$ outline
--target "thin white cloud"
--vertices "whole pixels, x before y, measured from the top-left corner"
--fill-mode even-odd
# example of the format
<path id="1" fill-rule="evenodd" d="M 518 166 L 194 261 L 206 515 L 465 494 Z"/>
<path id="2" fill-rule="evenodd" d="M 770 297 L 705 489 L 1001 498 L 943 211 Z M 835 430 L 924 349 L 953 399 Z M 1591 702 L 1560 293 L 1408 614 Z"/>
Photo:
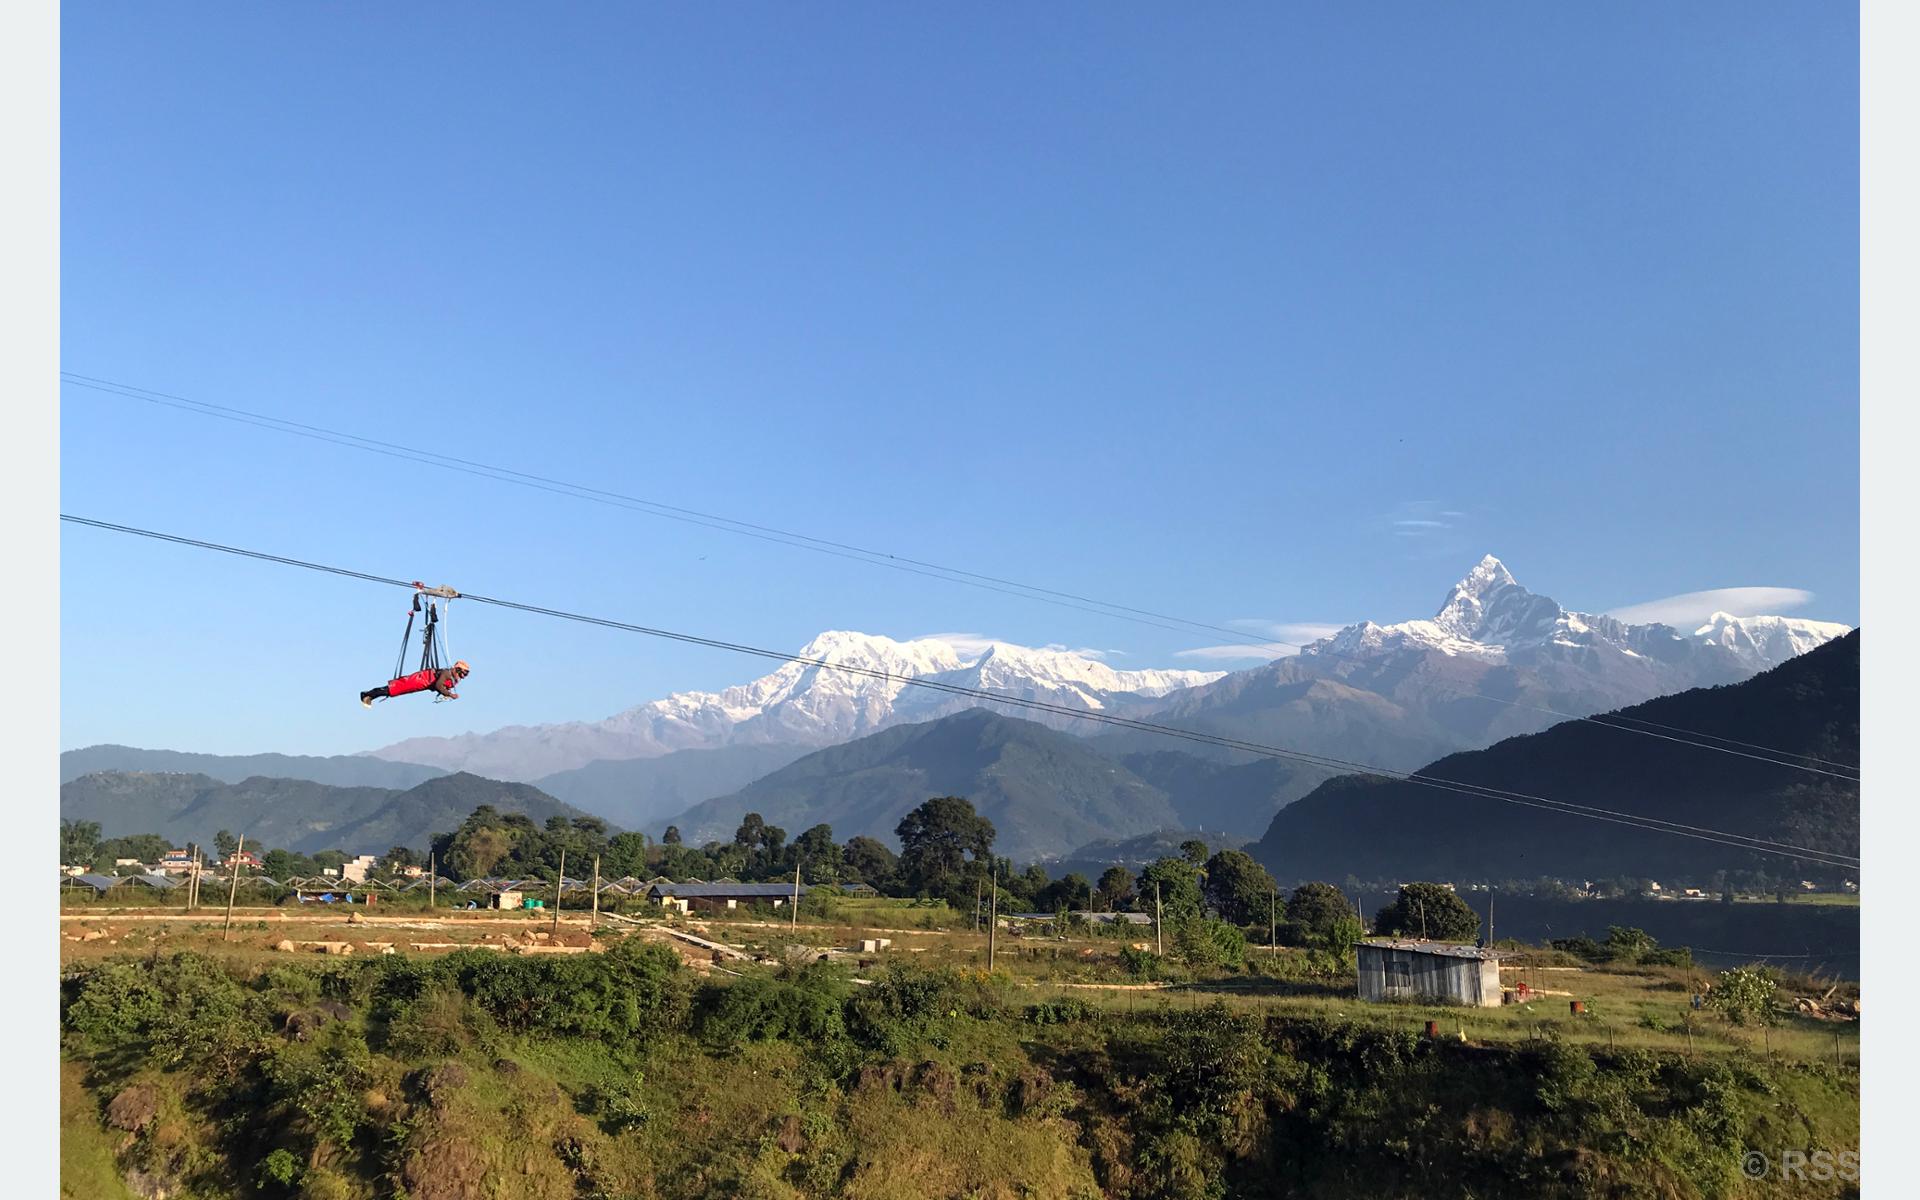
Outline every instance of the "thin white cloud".
<path id="1" fill-rule="evenodd" d="M 1255 619 L 1240 619 L 1227 622 L 1235 626 L 1247 628 L 1263 635 L 1259 640 L 1250 639 L 1248 644 L 1232 644 L 1201 647 L 1174 652 L 1176 657 L 1224 661 L 1272 660 L 1297 654 L 1301 646 L 1336 633 L 1345 626 L 1325 623 L 1279 622 Z"/>
<path id="2" fill-rule="evenodd" d="M 1732 587 L 1680 594 L 1611 610 L 1607 615 L 1632 624 L 1660 623 L 1683 629 L 1691 629 L 1703 624 L 1716 612 L 1724 612 L 1737 617 L 1778 614 L 1787 610 L 1803 607 L 1814 599 L 1814 594 L 1803 589 L 1782 587 Z"/>
<path id="3" fill-rule="evenodd" d="M 1003 640 L 975 632 L 939 632 L 921 635 L 913 640 L 933 640 L 947 643 L 957 652 L 963 655 L 977 655 L 983 653 L 996 643 Z"/>
<path id="4" fill-rule="evenodd" d="M 1124 657 L 1126 653 L 1120 649 L 1088 647 L 1072 647 L 1059 643 L 1051 643 L 1038 648 L 1044 651 L 1069 654 L 1095 660 L 1102 660 L 1112 657 Z"/>
<path id="5" fill-rule="evenodd" d="M 1175 658 L 1217 661 L 1239 661 L 1262 660 L 1268 661 L 1297 654 L 1297 648 L 1289 645 L 1273 644 L 1248 644 L 1244 645 L 1222 645 L 1195 648 L 1173 652 Z"/>
<path id="6" fill-rule="evenodd" d="M 984 653 L 996 644 L 1016 645 L 1005 640 L 976 632 L 937 632 L 920 635 L 912 640 L 933 640 L 946 643 L 964 657 L 974 657 Z M 1044 651 L 1070 654 L 1096 660 L 1102 660 L 1112 657 L 1125 657 L 1125 651 L 1111 648 L 1073 647 L 1058 642 L 1034 648 Z"/>

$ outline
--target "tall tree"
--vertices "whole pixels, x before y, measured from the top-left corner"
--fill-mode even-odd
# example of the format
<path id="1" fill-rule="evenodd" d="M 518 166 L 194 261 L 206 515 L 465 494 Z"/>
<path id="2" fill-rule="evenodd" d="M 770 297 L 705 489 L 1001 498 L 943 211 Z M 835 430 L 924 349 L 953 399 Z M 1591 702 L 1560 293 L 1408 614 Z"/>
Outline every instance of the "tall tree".
<path id="1" fill-rule="evenodd" d="M 1116 911 L 1133 897 L 1133 875 L 1123 866 L 1115 865 L 1110 867 L 1101 875 L 1097 886 L 1102 905 L 1109 911 Z"/>
<path id="2" fill-rule="evenodd" d="M 1196 867 L 1204 866 L 1207 862 L 1209 857 L 1209 847 L 1204 841 L 1197 839 L 1189 839 L 1181 844 L 1180 849 L 1183 856 Z"/>
<path id="3" fill-rule="evenodd" d="M 404 845 L 397 845 L 390 848 L 383 857 L 383 864 L 390 872 L 408 867 L 425 865 L 414 851 Z"/>
<path id="4" fill-rule="evenodd" d="M 62 819 L 60 831 L 60 861 L 62 865 L 92 866 L 101 846 L 101 827 L 98 822 L 66 820 Z"/>
<path id="5" fill-rule="evenodd" d="M 1450 889 L 1431 882 L 1417 882 L 1400 886 L 1397 899 L 1377 912 L 1374 924 L 1376 934 L 1423 937 L 1431 940 L 1453 942 L 1473 942 L 1477 936 L 1480 918 L 1470 906 Z"/>
<path id="6" fill-rule="evenodd" d="M 676 825 L 668 825 L 665 830 L 662 837 L 662 844 L 669 846 L 678 846 L 683 844 L 682 833 Z"/>
<path id="7" fill-rule="evenodd" d="M 830 825 L 822 823 L 809 828 L 796 837 L 788 849 L 782 876 L 791 875 L 791 867 L 798 866 L 807 882 L 816 884 L 837 882 L 842 874 L 842 850 L 834 840 Z"/>
<path id="8" fill-rule="evenodd" d="M 1208 862 L 1205 869 L 1204 896 L 1226 921 L 1241 926 L 1267 922 L 1277 885 L 1268 872 L 1244 851 L 1230 849 L 1218 852 Z"/>
<path id="9" fill-rule="evenodd" d="M 890 848 L 876 839 L 865 836 L 856 836 L 846 843 L 843 854 L 845 867 L 855 879 L 885 892 L 895 886 L 899 860 Z"/>
<path id="10" fill-rule="evenodd" d="M 1138 910 L 1151 914 L 1154 910 L 1156 883 L 1159 889 L 1159 899 L 1165 922 L 1172 923 L 1200 917 L 1203 902 L 1199 868 L 1187 856 L 1161 858 L 1143 869 L 1135 889 L 1135 903 Z"/>
<path id="11" fill-rule="evenodd" d="M 1303 884 L 1294 890 L 1286 901 L 1285 913 L 1287 921 L 1298 928 L 1301 934 L 1311 937 L 1325 937 L 1334 929 L 1336 922 L 1355 916 L 1355 910 L 1341 890 L 1329 883 L 1316 881 Z"/>
<path id="12" fill-rule="evenodd" d="M 933 797 L 910 812 L 897 824 L 895 832 L 902 845 L 898 871 L 906 887 L 919 895 L 957 895 L 970 862 L 983 862 L 990 852 L 995 832 L 991 821 L 976 813 L 971 803 L 960 796 Z"/>
<path id="13" fill-rule="evenodd" d="M 238 848 L 238 839 L 234 834 L 224 828 L 215 833 L 213 843 L 218 860 L 224 863 L 228 857 L 234 854 Z"/>

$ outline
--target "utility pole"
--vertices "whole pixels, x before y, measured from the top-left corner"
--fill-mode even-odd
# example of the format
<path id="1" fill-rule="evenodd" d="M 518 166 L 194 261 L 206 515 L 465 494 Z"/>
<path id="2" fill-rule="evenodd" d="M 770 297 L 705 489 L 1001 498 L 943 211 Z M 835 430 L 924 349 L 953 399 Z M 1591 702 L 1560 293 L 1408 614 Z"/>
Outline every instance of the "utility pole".
<path id="1" fill-rule="evenodd" d="M 564 845 L 561 850 L 559 870 L 556 880 L 554 910 L 552 924 L 552 931 L 557 933 L 560 915 L 560 910 L 562 891 L 564 881 L 565 851 Z"/>
<path id="2" fill-rule="evenodd" d="M 1489 890 L 1489 906 L 1487 922 L 1487 936 L 1486 945 L 1490 950 L 1494 944 L 1494 890 L 1490 885 Z"/>
<path id="3" fill-rule="evenodd" d="M 976 933 L 980 928 L 982 901 L 982 883 L 976 879 L 976 903 L 973 913 L 973 928 Z"/>
<path id="4" fill-rule="evenodd" d="M 435 853 L 430 851 L 429 873 L 429 905 L 431 911 L 436 905 L 437 875 L 437 859 Z"/>
<path id="5" fill-rule="evenodd" d="M 1417 900 L 1417 910 L 1419 915 L 1421 940 L 1427 940 L 1427 927 L 1424 915 L 1424 900 Z"/>
<path id="6" fill-rule="evenodd" d="M 190 913 L 196 906 L 201 863 L 198 844 L 191 844 L 190 849 L 192 860 L 187 890 L 186 907 Z"/>
<path id="7" fill-rule="evenodd" d="M 223 941 L 227 940 L 229 935 L 240 867 L 240 855 L 244 850 L 244 833 L 240 837 L 235 853 L 234 865 L 230 872 L 230 889 L 223 930 Z"/>
<path id="8" fill-rule="evenodd" d="M 1270 936 L 1269 941 L 1270 953 L 1277 952 L 1277 889 L 1270 892 Z"/>
<path id="9" fill-rule="evenodd" d="M 990 974 L 994 968 L 997 937 L 997 858 L 993 864 L 992 891 L 989 902 L 989 936 L 987 969 Z"/>
<path id="10" fill-rule="evenodd" d="M 593 861 L 593 881 L 592 914 L 590 921 L 590 933 L 597 930 L 598 910 L 598 900 L 600 892 L 600 855 L 595 855 Z"/>
<path id="11" fill-rule="evenodd" d="M 790 915 L 790 935 L 797 933 L 797 921 L 800 898 L 801 867 L 797 860 L 795 869 L 793 895 L 792 893 L 792 911 Z"/>
<path id="12" fill-rule="evenodd" d="M 1163 916 L 1160 881 L 1155 879 L 1155 928 L 1156 954 L 1163 957 L 1164 951 L 1162 932 L 1162 920 Z"/>

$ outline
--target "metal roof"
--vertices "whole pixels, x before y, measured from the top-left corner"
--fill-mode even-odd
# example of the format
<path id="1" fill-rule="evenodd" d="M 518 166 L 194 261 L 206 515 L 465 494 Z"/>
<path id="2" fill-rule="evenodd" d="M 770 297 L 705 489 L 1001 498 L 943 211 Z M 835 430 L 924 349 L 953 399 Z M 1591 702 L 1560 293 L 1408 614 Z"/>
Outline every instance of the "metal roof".
<path id="1" fill-rule="evenodd" d="M 1359 943 L 1361 947 L 1394 950 L 1466 959 L 1497 960 L 1515 956 L 1515 952 L 1490 949 L 1468 944 L 1439 942 L 1413 939 L 1370 939 Z"/>
<path id="2" fill-rule="evenodd" d="M 649 890 L 649 895 L 667 895 L 685 898 L 729 898 L 752 897 L 791 898 L 795 891 L 794 884 L 786 883 L 655 883 Z M 798 892 L 804 896 L 809 889 L 801 884 Z"/>

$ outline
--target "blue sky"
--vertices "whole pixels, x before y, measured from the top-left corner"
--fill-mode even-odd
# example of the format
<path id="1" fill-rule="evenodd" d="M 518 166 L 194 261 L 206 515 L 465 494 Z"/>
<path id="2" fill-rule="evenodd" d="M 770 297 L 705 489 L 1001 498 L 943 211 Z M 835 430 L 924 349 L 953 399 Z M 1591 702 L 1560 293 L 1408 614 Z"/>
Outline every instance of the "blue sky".
<path id="1" fill-rule="evenodd" d="M 1733 586 L 1807 591 L 1794 616 L 1858 619 L 1858 27 L 1849 5 L 1618 5 L 1602 9 L 1077 5 L 940 12 L 864 4 L 822 9 L 92 3 L 62 12 L 62 358 L 66 369 L 1200 619 L 1307 626 L 1430 615 L 1450 583 L 1490 550 L 1531 587 L 1589 612 Z M 908 636 L 950 630 L 1113 650 L 1115 666 L 1243 665 L 1179 656 L 1210 641 L 800 551 L 65 387 L 60 486 L 65 511 L 761 645 L 794 649 L 825 627 Z M 459 705 L 353 703 L 393 663 L 404 597 L 362 585 L 70 528 L 62 548 L 62 746 L 108 741 L 211 751 L 348 752 L 419 734 L 601 716 L 674 689 L 719 687 L 763 672 L 755 661 L 492 610 L 455 611 L 452 647 L 477 667 Z"/>

